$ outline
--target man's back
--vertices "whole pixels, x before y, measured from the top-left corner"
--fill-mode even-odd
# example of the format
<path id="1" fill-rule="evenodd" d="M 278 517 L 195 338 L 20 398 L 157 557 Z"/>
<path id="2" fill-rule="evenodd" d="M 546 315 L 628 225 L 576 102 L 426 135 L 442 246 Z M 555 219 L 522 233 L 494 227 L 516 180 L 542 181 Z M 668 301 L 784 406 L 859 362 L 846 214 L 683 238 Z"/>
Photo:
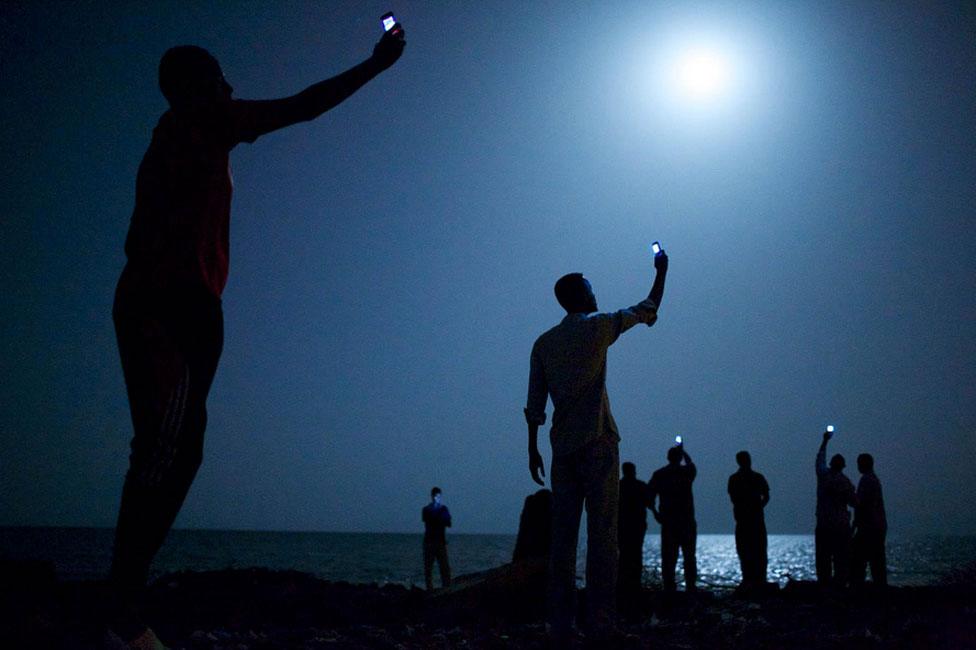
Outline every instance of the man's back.
<path id="1" fill-rule="evenodd" d="M 843 472 L 835 470 L 830 470 L 818 478 L 817 523 L 823 525 L 847 527 L 850 523 L 850 515 L 847 506 L 853 506 L 856 500 L 854 486 Z"/>
<path id="2" fill-rule="evenodd" d="M 646 527 L 647 509 L 647 484 L 639 479 L 626 477 L 620 480 L 619 489 L 619 526 L 621 531 L 635 530 Z"/>
<path id="3" fill-rule="evenodd" d="M 750 469 L 741 469 L 730 476 L 728 483 L 728 492 L 733 505 L 734 516 L 737 521 L 751 521 L 763 518 L 763 506 L 769 492 L 769 487 L 763 475 Z"/>
<path id="4" fill-rule="evenodd" d="M 875 532 L 886 532 L 887 527 L 886 516 L 883 500 L 881 484 L 878 478 L 872 471 L 862 475 L 857 488 L 857 504 L 855 508 L 855 522 L 860 530 Z"/>
<path id="5" fill-rule="evenodd" d="M 570 453 L 607 434 L 615 441 L 619 440 L 616 424 L 611 413 L 605 385 L 607 348 L 615 342 L 621 333 L 640 322 L 653 323 L 656 318 L 656 307 L 651 300 L 645 300 L 631 308 L 609 313 L 572 313 L 567 315 L 560 324 L 543 333 L 536 341 L 532 349 L 527 413 L 539 419 L 539 414 L 544 414 L 547 396 L 551 397 L 554 407 L 550 437 L 554 455 Z"/>
<path id="6" fill-rule="evenodd" d="M 654 472 L 648 484 L 649 493 L 659 495 L 660 501 L 660 515 L 662 524 L 682 524 L 694 522 L 694 505 L 692 487 L 693 482 L 696 476 L 696 469 L 693 464 L 683 465 L 669 464 Z"/>

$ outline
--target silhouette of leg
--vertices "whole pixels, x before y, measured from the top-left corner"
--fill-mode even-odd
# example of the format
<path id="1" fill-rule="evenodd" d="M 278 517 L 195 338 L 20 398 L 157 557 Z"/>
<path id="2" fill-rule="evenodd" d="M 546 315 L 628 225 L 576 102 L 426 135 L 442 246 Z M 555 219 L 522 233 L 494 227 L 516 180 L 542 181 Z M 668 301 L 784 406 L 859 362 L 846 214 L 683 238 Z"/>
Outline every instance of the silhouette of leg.
<path id="1" fill-rule="evenodd" d="M 830 547 L 830 540 L 826 529 L 818 524 L 815 530 L 815 561 L 817 582 L 823 585 L 829 584 L 831 577 L 831 567 L 832 555 Z"/>
<path id="2" fill-rule="evenodd" d="M 852 540 L 851 557 L 850 582 L 852 587 L 862 586 L 865 580 L 866 565 L 868 561 L 868 550 L 866 546 L 865 533 L 859 529 Z"/>
<path id="3" fill-rule="evenodd" d="M 584 448 L 585 454 L 584 459 L 585 503 L 587 515 L 587 555 L 586 559 L 587 621 L 590 633 L 599 638 L 614 626 L 618 557 L 618 539 L 617 522 L 619 503 L 619 466 L 617 442 L 602 438 Z"/>
<path id="4" fill-rule="evenodd" d="M 764 522 L 762 521 L 756 531 L 757 537 L 756 541 L 757 545 L 756 560 L 756 565 L 754 578 L 757 584 L 765 585 L 767 581 L 768 565 L 768 542 L 767 533 Z"/>
<path id="5" fill-rule="evenodd" d="M 665 591 L 676 591 L 675 570 L 677 560 L 679 547 L 679 543 L 671 524 L 661 524 L 661 570 L 663 587 Z"/>
<path id="6" fill-rule="evenodd" d="M 851 565 L 851 538 L 850 529 L 846 526 L 837 530 L 835 534 L 834 547 L 834 580 L 837 587 L 845 587 L 848 583 Z"/>
<path id="7" fill-rule="evenodd" d="M 448 559 L 447 548 L 446 544 L 440 544 L 437 553 L 437 558 L 439 570 L 441 577 L 442 586 L 445 588 L 449 587 L 451 583 L 451 571 Z"/>
<path id="8" fill-rule="evenodd" d="M 683 565 L 686 591 L 693 591 L 697 589 L 697 561 L 696 557 L 697 527 L 693 521 L 684 531 L 681 548 L 683 557 Z"/>
<path id="9" fill-rule="evenodd" d="M 735 542 L 736 550 L 739 560 L 742 577 L 741 586 L 747 586 L 751 583 L 752 567 L 753 560 L 749 543 L 747 526 L 742 522 L 737 522 L 735 528 Z"/>
<path id="10" fill-rule="evenodd" d="M 552 538 L 548 582 L 548 619 L 553 637 L 560 638 L 570 634 L 575 613 L 575 591 L 577 546 L 580 522 L 584 500 L 584 489 L 579 464 L 579 451 L 561 456 L 555 456 L 551 461 L 550 474 L 553 497 L 552 512 Z"/>
<path id="11" fill-rule="evenodd" d="M 425 540 L 423 546 L 423 556 L 425 583 L 426 589 L 429 593 L 434 590 L 433 581 L 433 565 L 435 560 L 436 550 L 431 542 Z"/>
<path id="12" fill-rule="evenodd" d="M 152 306 L 140 305 L 135 308 L 117 303 L 114 318 L 134 428 L 129 467 L 125 480 L 116 531 L 110 580 L 121 594 L 131 594 L 145 586 L 151 564 L 179 511 L 202 459 L 203 438 L 207 420 L 206 401 L 222 348 L 223 324 L 219 301 L 208 299 L 185 303 L 161 302 Z"/>

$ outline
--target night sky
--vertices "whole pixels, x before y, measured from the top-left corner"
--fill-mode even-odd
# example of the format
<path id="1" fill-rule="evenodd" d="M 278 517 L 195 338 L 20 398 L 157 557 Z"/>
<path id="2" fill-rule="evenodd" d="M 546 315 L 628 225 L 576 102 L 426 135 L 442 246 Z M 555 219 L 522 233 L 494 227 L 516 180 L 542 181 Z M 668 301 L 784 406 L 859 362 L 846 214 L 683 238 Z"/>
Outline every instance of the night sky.
<path id="1" fill-rule="evenodd" d="M 815 493 L 814 458 L 825 424 L 838 427 L 830 452 L 843 452 L 856 482 L 855 455 L 871 451 L 884 487 L 891 534 L 976 533 L 973 481 L 976 473 L 976 11 L 970 3 L 432 3 L 423 2 L 53 3 L 0 3 L 0 290 L 4 307 L 0 319 L 0 525 L 114 526 L 132 429 L 110 313 L 133 203 L 136 169 L 165 103 L 155 82 L 158 59 L 173 44 L 201 44 L 218 58 L 238 98 L 267 98 L 288 95 L 363 60 L 380 34 L 379 16 L 391 7 L 406 27 L 408 46 L 400 62 L 324 117 L 239 146 L 231 156 L 235 182 L 224 354 L 211 396 L 204 461 L 177 527 L 349 531 L 421 531 L 420 512 L 432 484 L 442 486 L 458 532 L 514 532 L 523 498 L 531 491 L 523 416 L 530 352 L 534 338 L 563 318 L 551 286 L 564 272 L 585 272 L 603 310 L 630 306 L 645 297 L 654 276 L 648 243 L 660 239 L 672 258 L 665 299 L 656 327 L 630 330 L 609 350 L 608 391 L 622 438 L 621 453 L 646 480 L 679 432 L 700 470 L 694 491 L 700 532 L 732 532 L 733 519 L 725 487 L 737 450 L 747 449 L 772 488 L 766 523 L 771 533 L 813 533 Z M 690 47 L 715 47 L 729 62 L 727 86 L 713 97 L 690 96 L 673 85 L 674 60 Z M 548 464 L 547 426 L 540 444 Z"/>

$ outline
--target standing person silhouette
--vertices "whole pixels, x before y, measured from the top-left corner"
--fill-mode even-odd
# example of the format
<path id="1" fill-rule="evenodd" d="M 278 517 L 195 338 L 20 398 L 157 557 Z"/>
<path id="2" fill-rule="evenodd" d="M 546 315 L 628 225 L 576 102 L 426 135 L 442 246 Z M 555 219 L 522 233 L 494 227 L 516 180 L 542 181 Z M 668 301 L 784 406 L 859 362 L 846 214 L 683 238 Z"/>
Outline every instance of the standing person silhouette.
<path id="1" fill-rule="evenodd" d="M 732 502 L 735 521 L 735 539 L 742 575 L 742 588 L 748 588 L 760 586 L 766 583 L 768 558 L 767 553 L 767 533 L 764 520 L 764 509 L 769 501 L 769 486 L 764 476 L 752 470 L 751 457 L 747 451 L 740 451 L 735 455 L 739 470 L 730 476 L 728 482 L 728 493 Z"/>
<path id="2" fill-rule="evenodd" d="M 667 454 L 668 464 L 653 473 L 648 483 L 648 502 L 655 519 L 661 525 L 661 567 L 663 587 L 666 592 L 676 592 L 675 571 L 679 550 L 682 554 L 686 591 L 695 591 L 697 587 L 697 572 L 696 553 L 697 533 L 692 486 L 697 474 L 697 470 L 682 442 L 669 449 Z M 658 498 L 661 504 L 659 508 L 655 505 Z"/>
<path id="3" fill-rule="evenodd" d="M 145 587 L 151 564 L 178 513 L 202 459 L 203 439 L 207 420 L 206 401 L 223 346 L 222 293 L 228 276 L 229 232 L 232 185 L 229 166 L 229 153 L 239 142 L 253 143 L 258 137 L 296 123 L 311 120 L 334 107 L 398 60 L 405 46 L 403 29 L 398 25 L 384 34 L 368 59 L 336 76 L 315 84 L 292 97 L 262 101 L 236 100 L 214 56 L 197 46 L 177 46 L 164 53 L 159 66 L 159 87 L 170 105 L 157 124 L 137 174 L 135 204 L 125 245 L 127 261 L 116 288 L 113 316 L 134 429 L 115 535 L 110 583 L 124 607 Z M 158 639 L 133 612 L 111 626 L 110 634 L 124 642 L 143 647 L 160 646 Z"/>
<path id="4" fill-rule="evenodd" d="M 577 545 L 582 507 L 587 511 L 587 552 L 586 565 L 588 634 L 597 640 L 615 633 L 614 609 L 617 570 L 618 462 L 618 431 L 612 415 L 606 389 L 606 351 L 622 333 L 639 323 L 654 324 L 662 297 L 669 257 L 662 251 L 655 256 L 656 277 L 648 297 L 633 307 L 610 313 L 599 313 L 591 285 L 579 272 L 566 275 L 557 280 L 554 289 L 557 300 L 567 313 L 562 322 L 541 335 L 532 347 L 527 403 L 524 411 L 528 427 L 529 470 L 534 481 L 543 486 L 544 466 L 537 444 L 538 428 L 545 423 L 547 398 L 551 397 L 554 406 L 550 438 L 552 447 L 551 478 L 553 497 L 553 520 L 548 592 L 548 615 L 550 635 L 557 645 L 568 642 L 573 626 Z"/>
<path id="5" fill-rule="evenodd" d="M 841 587 L 847 584 L 850 566 L 850 551 L 851 535 L 849 507 L 854 507 L 856 503 L 855 487 L 843 472 L 846 463 L 842 455 L 836 454 L 831 458 L 829 469 L 826 460 L 826 450 L 833 433 L 829 430 L 824 432 L 822 441 L 817 454 L 815 464 L 817 479 L 817 499 L 815 541 L 815 557 L 817 580 L 823 586 L 831 585 Z"/>
<path id="6" fill-rule="evenodd" d="M 866 565 L 870 564 L 872 580 L 875 587 L 883 587 L 887 585 L 885 545 L 887 526 L 881 483 L 874 471 L 874 459 L 871 454 L 863 453 L 857 457 L 858 470 L 862 475 L 857 487 L 852 548 L 853 558 L 851 580 L 852 585 L 861 586 L 865 579 Z"/>
<path id="7" fill-rule="evenodd" d="M 643 562 L 643 548 L 647 527 L 647 484 L 637 478 L 635 463 L 626 462 L 621 465 L 622 475 L 619 485 L 618 545 L 619 549 L 618 580 L 618 605 L 621 612 L 630 615 L 636 613 L 642 584 Z"/>
<path id="8" fill-rule="evenodd" d="M 433 591 L 433 566 L 435 559 L 439 569 L 443 589 L 449 587 L 451 583 L 451 572 L 447 552 L 445 529 L 452 526 L 452 519 L 447 506 L 442 503 L 442 490 L 438 487 L 433 487 L 431 491 L 431 502 L 422 509 L 422 520 L 425 526 L 425 531 L 423 545 L 423 554 L 426 588 L 428 592 Z"/>

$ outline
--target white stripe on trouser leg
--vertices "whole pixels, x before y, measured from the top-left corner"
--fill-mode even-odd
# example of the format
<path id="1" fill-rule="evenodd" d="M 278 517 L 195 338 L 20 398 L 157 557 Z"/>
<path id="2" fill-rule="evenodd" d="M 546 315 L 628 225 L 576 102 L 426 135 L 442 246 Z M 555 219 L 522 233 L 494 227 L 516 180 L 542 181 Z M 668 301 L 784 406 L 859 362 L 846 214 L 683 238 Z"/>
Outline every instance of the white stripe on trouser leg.
<path id="1" fill-rule="evenodd" d="M 156 486 L 161 482 L 165 473 L 171 466 L 178 450 L 180 435 L 184 420 L 189 380 L 189 368 L 185 364 L 183 378 L 178 382 L 170 396 L 162 421 L 158 436 L 145 471 L 143 483 L 148 486 Z"/>

